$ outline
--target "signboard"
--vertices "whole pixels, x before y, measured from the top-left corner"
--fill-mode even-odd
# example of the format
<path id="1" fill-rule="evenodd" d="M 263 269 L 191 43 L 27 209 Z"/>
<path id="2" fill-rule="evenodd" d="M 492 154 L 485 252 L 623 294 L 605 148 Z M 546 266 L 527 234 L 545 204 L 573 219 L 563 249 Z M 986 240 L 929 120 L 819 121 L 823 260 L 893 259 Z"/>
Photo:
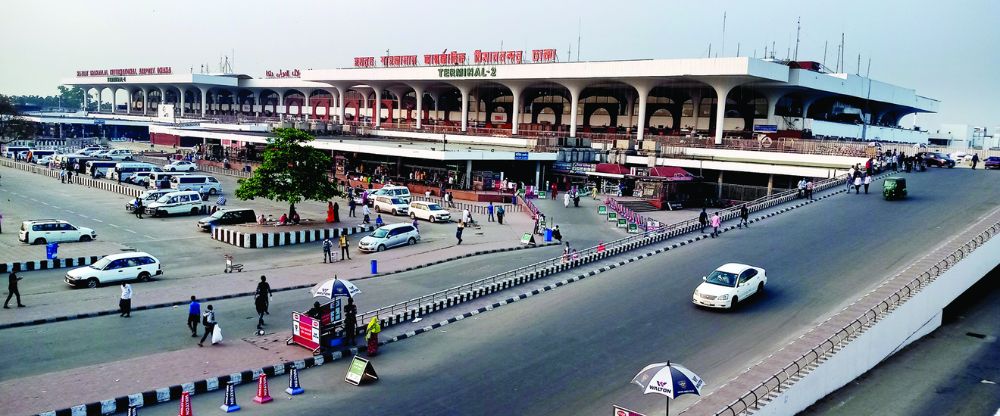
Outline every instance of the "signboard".
<path id="1" fill-rule="evenodd" d="M 308 349 L 315 350 L 319 349 L 320 345 L 320 321 L 304 314 L 293 312 L 292 316 L 293 322 L 293 326 L 292 341 Z"/>
<path id="2" fill-rule="evenodd" d="M 496 67 L 452 67 L 450 68 L 438 68 L 438 74 L 439 78 L 492 78 L 497 76 Z"/>
<path id="3" fill-rule="evenodd" d="M 520 243 L 523 244 L 535 244 L 534 236 L 530 233 L 524 233 L 521 238 Z"/>
<path id="4" fill-rule="evenodd" d="M 623 218 L 619 218 L 617 221 L 617 227 L 620 228 L 626 228 L 627 226 L 627 220 Z"/>
<path id="5" fill-rule="evenodd" d="M 642 414 L 613 404 L 614 411 L 613 416 L 646 416 Z"/>
<path id="6" fill-rule="evenodd" d="M 354 356 L 344 380 L 349 383 L 357 386 L 368 382 L 377 380 L 378 377 L 371 363 L 367 360 L 358 356 Z"/>
<path id="7" fill-rule="evenodd" d="M 483 65 L 506 64 L 519 64 L 526 63 L 525 52 L 512 50 L 490 51 L 475 50 L 471 59 L 467 59 L 467 54 L 463 52 L 445 50 L 440 53 L 423 54 L 423 65 L 432 66 L 448 66 L 474 64 Z M 406 67 L 419 65 L 419 55 L 385 55 L 378 58 L 371 56 L 354 57 L 354 67 L 361 68 L 373 68 L 380 62 L 383 67 Z M 538 63 L 556 62 L 558 58 L 557 49 L 535 49 L 531 51 L 531 62 Z"/>
<path id="8" fill-rule="evenodd" d="M 753 131 L 755 132 L 770 133 L 776 133 L 778 129 L 778 125 L 756 125 L 755 123 Z"/>
<path id="9" fill-rule="evenodd" d="M 120 77 L 146 75 L 172 75 L 172 67 L 139 67 L 137 68 L 98 69 L 94 70 L 76 70 L 76 77 L 104 77 L 115 76 Z"/>
<path id="10" fill-rule="evenodd" d="M 94 125 L 103 125 L 107 122 L 105 120 L 101 119 L 96 119 L 98 120 L 94 120 Z"/>
<path id="11" fill-rule="evenodd" d="M 473 55 L 475 64 L 504 64 L 508 63 L 515 64 L 521 64 L 523 57 L 523 51 L 504 51 L 484 52 L 480 50 L 476 50 Z"/>
<path id="12" fill-rule="evenodd" d="M 538 198 L 543 199 L 547 199 L 547 191 L 541 190 L 540 189 L 537 193 Z"/>
<path id="13" fill-rule="evenodd" d="M 292 78 L 301 78 L 301 73 L 299 69 L 292 69 L 290 70 L 281 70 L 273 71 L 269 70 L 265 71 L 265 77 L 270 79 Z"/>
<path id="14" fill-rule="evenodd" d="M 529 156 L 529 152 L 515 152 L 514 156 L 514 160 L 528 160 Z"/>
<path id="15" fill-rule="evenodd" d="M 157 109 L 158 121 L 168 123 L 175 123 L 175 106 L 171 104 L 160 104 Z"/>
<path id="16" fill-rule="evenodd" d="M 552 170 L 554 172 L 567 173 L 583 175 L 589 172 L 594 172 L 596 169 L 596 164 L 592 163 L 578 162 L 557 162 L 559 161 L 553 163 Z"/>
<path id="17" fill-rule="evenodd" d="M 608 222 L 615 222 L 618 220 L 616 212 L 607 212 L 607 218 Z"/>
<path id="18" fill-rule="evenodd" d="M 630 233 L 638 233 L 638 227 L 636 223 L 629 223 L 627 229 L 629 234 Z"/>
<path id="19" fill-rule="evenodd" d="M 599 205 L 598 208 L 598 214 L 601 215 L 606 215 L 607 213 L 607 207 L 604 205 Z"/>

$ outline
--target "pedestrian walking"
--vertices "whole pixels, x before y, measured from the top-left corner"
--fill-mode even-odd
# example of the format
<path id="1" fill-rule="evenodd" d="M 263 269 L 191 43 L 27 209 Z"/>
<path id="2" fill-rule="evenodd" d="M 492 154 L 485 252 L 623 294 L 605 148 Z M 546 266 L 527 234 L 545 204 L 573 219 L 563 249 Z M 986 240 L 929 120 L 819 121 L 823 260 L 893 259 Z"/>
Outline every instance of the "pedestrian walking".
<path id="1" fill-rule="evenodd" d="M 853 180 L 857 171 L 854 166 L 851 166 L 850 170 L 849 168 L 847 179 L 848 177 L 847 183 L 847 187 L 848 191 L 852 188 Z"/>
<path id="2" fill-rule="evenodd" d="M 573 201 L 574 207 L 579 207 L 580 197 L 578 193 L 576 192 L 574 192 L 572 197 Z"/>
<path id="3" fill-rule="evenodd" d="M 263 297 L 264 304 L 263 313 L 269 315 L 269 299 L 274 296 L 270 286 L 267 282 L 266 276 L 262 275 L 255 291 L 255 296 Z"/>
<path id="4" fill-rule="evenodd" d="M 125 282 L 121 283 L 121 294 L 119 303 L 120 311 L 120 317 L 130 317 L 131 308 L 131 304 L 133 293 L 131 285 Z"/>
<path id="5" fill-rule="evenodd" d="M 356 345 L 355 339 L 357 334 L 357 307 L 354 303 L 352 298 L 348 296 L 347 303 L 344 307 L 344 334 L 345 342 L 348 347 L 352 347 Z"/>
<path id="6" fill-rule="evenodd" d="M 492 202 L 489 202 L 487 208 L 487 214 L 488 222 L 494 222 L 494 206 Z"/>
<path id="7" fill-rule="evenodd" d="M 66 183 L 71 184 L 73 183 L 73 178 L 72 180 L 73 175 L 73 171 L 71 170 L 67 170 L 66 173 Z"/>
<path id="8" fill-rule="evenodd" d="M 562 237 L 561 232 L 558 225 L 556 225 L 553 230 L 552 233 L 553 238 L 557 240 L 557 241 L 561 243 L 562 241 Z"/>
<path id="9" fill-rule="evenodd" d="M 333 215 L 334 223 L 340 222 L 339 208 L 339 204 L 338 202 L 334 202 L 333 207 Z"/>
<path id="10" fill-rule="evenodd" d="M 377 355 L 378 345 L 378 335 L 381 331 L 381 327 L 377 317 L 373 317 L 366 328 L 367 352 L 368 356 L 373 356 Z"/>
<path id="11" fill-rule="evenodd" d="M 135 200 L 135 214 L 136 218 L 141 219 L 143 218 L 143 212 L 144 210 L 142 198 L 138 197 Z"/>
<path id="12" fill-rule="evenodd" d="M 564 194 L 564 207 L 568 208 L 568 207 L 570 203 L 571 196 L 569 192 L 568 192 Z"/>
<path id="13" fill-rule="evenodd" d="M 798 193 L 798 197 L 801 198 L 806 196 L 807 192 L 806 193 L 806 188 L 807 182 L 805 178 L 800 179 L 800 180 L 797 185 Z"/>
<path id="14" fill-rule="evenodd" d="M 20 294 L 18 288 L 18 281 L 22 280 L 23 278 L 18 277 L 14 271 L 9 274 L 8 289 L 8 295 L 5 301 L 4 306 L 5 309 L 9 309 L 8 304 L 12 297 L 16 297 L 17 307 L 25 307 L 25 305 L 21 303 L 21 299 Z"/>
<path id="15" fill-rule="evenodd" d="M 363 219 L 363 223 L 365 224 L 369 224 L 371 223 L 370 216 L 371 212 L 367 205 L 363 205 L 362 209 Z"/>
<path id="16" fill-rule="evenodd" d="M 192 294 L 190 303 L 189 308 L 187 324 L 188 327 L 191 331 L 191 337 L 197 337 L 197 327 L 200 320 L 201 314 L 201 310 L 200 303 L 195 299 L 197 298 Z"/>
<path id="17" fill-rule="evenodd" d="M 596 185 L 596 184 L 592 187 L 591 191 L 591 195 L 593 200 L 597 200 L 598 198 L 598 189 Z"/>
<path id="18" fill-rule="evenodd" d="M 61 183 L 65 184 L 66 182 L 66 171 L 65 167 L 62 167 L 60 171 L 60 177 Z"/>
<path id="19" fill-rule="evenodd" d="M 472 221 L 471 213 L 469 209 L 463 209 L 462 214 L 462 222 L 466 223 L 466 225 L 471 225 Z"/>
<path id="20" fill-rule="evenodd" d="M 496 212 L 496 216 L 498 224 L 501 225 L 503 224 L 504 214 L 505 216 L 505 210 L 503 206 L 498 206 Z M 3 218 L 1 217 L 0 217 L 1 220 Z"/>
<path id="21" fill-rule="evenodd" d="M 356 217 L 356 203 L 353 197 L 349 197 L 349 217 Z"/>
<path id="22" fill-rule="evenodd" d="M 324 263 L 330 262 L 331 264 L 333 261 L 332 255 L 331 251 L 332 251 L 333 244 L 329 237 L 327 237 L 322 241 L 323 258 Z"/>
<path id="23" fill-rule="evenodd" d="M 558 188 L 556 184 L 552 182 L 551 187 L 552 199 L 555 201 L 558 193 Z"/>
<path id="24" fill-rule="evenodd" d="M 204 341 L 210 337 L 214 330 L 217 323 L 215 313 L 213 309 L 213 305 L 211 304 L 207 306 L 206 310 L 202 316 L 202 324 L 204 328 L 204 333 L 198 345 L 199 347 L 203 347 Z"/>
<path id="25" fill-rule="evenodd" d="M 465 226 L 465 222 L 463 221 L 459 221 L 457 225 L 456 234 L 457 244 L 459 245 L 463 242 L 462 236 Z"/>
<path id="26" fill-rule="evenodd" d="M 721 218 L 719 212 L 715 212 L 713 216 L 711 217 L 710 222 L 713 229 L 711 236 L 714 238 L 720 235 L 719 230 L 721 223 Z"/>
<path id="27" fill-rule="evenodd" d="M 348 240 L 346 234 L 341 234 L 339 237 L 339 245 L 341 253 L 341 261 L 345 260 L 350 260 L 349 251 L 349 247 Z"/>
<path id="28" fill-rule="evenodd" d="M 806 184 L 806 193 L 807 197 L 811 200 L 813 200 L 814 185 L 814 182 L 810 179 Z"/>
<path id="29" fill-rule="evenodd" d="M 860 190 L 862 183 L 862 179 L 860 173 L 856 174 L 853 181 L 853 185 L 857 194 L 860 194 Z"/>
<path id="30" fill-rule="evenodd" d="M 974 153 L 971 159 L 972 163 L 972 169 L 975 170 L 980 159 L 978 153 Z"/>
<path id="31" fill-rule="evenodd" d="M 704 234 L 704 229 L 708 226 L 709 222 L 709 217 L 707 213 L 705 208 L 703 208 L 699 215 L 698 219 L 701 226 L 701 233 Z"/>
<path id="32" fill-rule="evenodd" d="M 743 204 L 741 207 L 739 215 L 740 215 L 740 221 L 738 224 L 738 228 L 742 228 L 744 226 L 749 227 L 748 219 L 749 215 L 748 209 L 746 204 Z"/>
<path id="33" fill-rule="evenodd" d="M 263 329 L 264 324 L 263 317 L 266 313 L 267 308 L 268 304 L 267 296 L 257 291 L 254 298 L 255 309 L 258 315 L 258 319 L 257 328 L 259 330 Z"/>
<path id="34" fill-rule="evenodd" d="M 864 193 L 868 195 L 869 187 L 870 185 L 872 180 L 871 175 L 865 175 L 863 181 Z"/>

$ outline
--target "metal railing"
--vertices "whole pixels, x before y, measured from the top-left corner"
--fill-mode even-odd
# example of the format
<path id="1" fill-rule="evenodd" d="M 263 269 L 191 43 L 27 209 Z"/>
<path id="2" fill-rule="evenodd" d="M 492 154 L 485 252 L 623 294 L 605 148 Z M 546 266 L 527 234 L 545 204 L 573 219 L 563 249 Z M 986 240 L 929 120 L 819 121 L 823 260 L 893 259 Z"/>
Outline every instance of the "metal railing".
<path id="1" fill-rule="evenodd" d="M 828 338 L 734 401 L 714 414 L 717 416 L 728 415 L 734 416 L 746 414 L 752 410 L 759 409 L 761 399 L 768 396 L 772 391 L 780 392 L 784 383 L 794 383 L 793 377 L 801 376 L 803 372 L 811 371 L 811 367 L 823 357 L 832 352 L 838 346 L 850 341 L 865 331 L 896 307 L 904 303 L 916 292 L 922 289 L 972 252 L 1000 233 L 1000 222 L 996 222 L 909 282 L 904 286 L 884 299 Z"/>
<path id="2" fill-rule="evenodd" d="M 582 265 L 684 234 L 701 228 L 701 224 L 694 218 L 654 229 L 577 251 L 574 259 L 568 259 L 563 256 L 556 257 L 477 280 L 367 312 L 360 316 L 358 322 L 367 322 L 372 318 L 390 317 L 416 310 L 455 298 L 462 294 L 497 285 L 520 276 L 546 274 L 558 272 Z M 766 209 L 789 201 L 798 197 L 796 189 L 756 200 L 747 204 L 750 213 Z M 844 178 L 833 178 L 818 182 L 814 187 L 814 191 L 822 191 L 846 182 Z M 739 214 L 739 207 L 718 210 L 724 222 L 736 218 Z"/>

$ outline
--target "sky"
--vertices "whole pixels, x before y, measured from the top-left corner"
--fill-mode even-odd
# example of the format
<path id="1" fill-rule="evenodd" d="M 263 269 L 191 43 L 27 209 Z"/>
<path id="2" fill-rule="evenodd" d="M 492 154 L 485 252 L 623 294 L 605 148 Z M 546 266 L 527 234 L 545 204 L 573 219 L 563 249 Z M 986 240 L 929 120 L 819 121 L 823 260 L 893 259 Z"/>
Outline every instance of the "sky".
<path id="1" fill-rule="evenodd" d="M 265 70 L 351 67 L 355 56 L 381 56 L 387 49 L 392 54 L 419 54 L 451 50 L 466 51 L 483 50 L 556 48 L 564 60 L 571 47 L 576 60 L 579 33 L 581 60 L 705 57 L 711 44 L 712 56 L 763 56 L 765 45 L 775 44 L 776 58 L 784 58 L 795 45 L 796 18 L 802 18 L 798 59 L 824 61 L 824 42 L 828 42 L 825 64 L 833 69 L 842 32 L 845 36 L 846 71 L 856 73 L 859 53 L 863 76 L 870 57 L 872 78 L 915 90 L 920 95 L 941 100 L 940 113 L 919 115 L 915 123 L 933 132 L 941 122 L 1000 128 L 1000 76 L 995 75 L 1000 63 L 1000 0 L 841 0 L 837 2 L 757 0 L 676 1 L 672 0 L 551 1 L 543 0 L 464 1 L 204 0 L 137 1 L 133 0 L 24 0 L 5 2 L 0 18 L 0 39 L 4 39 L 0 69 L 0 95 L 53 95 L 62 78 L 72 77 L 79 69 L 172 66 L 176 74 L 209 63 L 215 71 L 223 54 L 235 61 L 235 71 L 261 78 Z M 906 117 L 901 123 L 909 128 L 913 117 Z"/>

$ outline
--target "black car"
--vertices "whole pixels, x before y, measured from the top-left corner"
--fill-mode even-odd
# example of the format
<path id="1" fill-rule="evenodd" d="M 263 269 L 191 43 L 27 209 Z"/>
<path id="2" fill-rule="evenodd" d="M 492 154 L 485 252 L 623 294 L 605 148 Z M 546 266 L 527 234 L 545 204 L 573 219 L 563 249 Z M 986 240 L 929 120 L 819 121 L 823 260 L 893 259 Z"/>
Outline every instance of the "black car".
<path id="1" fill-rule="evenodd" d="M 953 168 L 956 164 L 956 161 L 945 154 L 936 152 L 927 152 L 922 154 L 925 155 L 925 160 L 928 167 L 934 166 L 939 167 Z"/>
<path id="2" fill-rule="evenodd" d="M 209 216 L 198 221 L 198 227 L 205 231 L 209 231 L 216 226 L 242 224 L 256 222 L 256 217 L 255 212 L 251 209 L 233 208 L 235 209 L 222 209 Z"/>

